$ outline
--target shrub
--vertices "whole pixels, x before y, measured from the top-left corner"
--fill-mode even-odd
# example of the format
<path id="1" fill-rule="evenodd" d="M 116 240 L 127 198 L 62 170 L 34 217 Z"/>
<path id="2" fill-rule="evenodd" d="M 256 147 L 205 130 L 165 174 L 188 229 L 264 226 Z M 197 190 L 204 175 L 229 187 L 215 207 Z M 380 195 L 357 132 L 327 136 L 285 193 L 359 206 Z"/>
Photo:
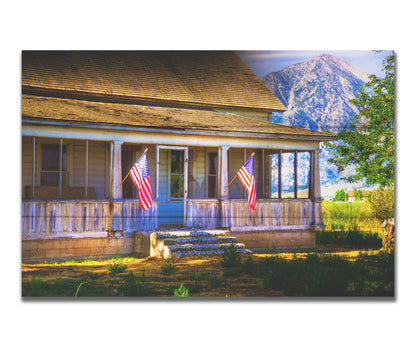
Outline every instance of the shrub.
<path id="1" fill-rule="evenodd" d="M 382 241 L 378 233 L 364 232 L 360 232 L 356 230 L 352 230 L 348 231 L 316 231 L 316 240 L 317 244 L 328 244 L 340 246 L 353 246 L 373 248 L 380 248 L 382 244 Z"/>
<path id="2" fill-rule="evenodd" d="M 147 282 L 146 275 L 145 277 L 145 272 L 143 271 L 140 281 L 138 282 L 133 272 L 131 271 L 127 274 L 126 284 L 124 288 L 124 295 L 127 296 L 150 296 L 152 295 L 152 291 L 150 287 Z"/>
<path id="3" fill-rule="evenodd" d="M 111 276 L 114 276 L 125 271 L 127 267 L 119 256 L 118 255 L 117 257 L 110 259 L 108 264 L 106 267 L 107 270 Z"/>
<path id="4" fill-rule="evenodd" d="M 230 244 L 232 245 L 226 249 L 222 255 L 221 264 L 222 266 L 226 267 L 230 267 L 237 266 L 241 265 L 241 255 L 238 253 L 236 248 L 234 244 Z"/>
<path id="5" fill-rule="evenodd" d="M 377 190 L 370 192 L 365 200 L 370 204 L 373 214 L 374 218 L 376 218 L 379 222 L 383 222 L 383 221 L 394 217 L 395 212 L 394 211 L 394 202 L 395 198 L 394 191 L 394 186 L 384 189 L 381 188 Z"/>
<path id="6" fill-rule="evenodd" d="M 161 265 L 161 270 L 162 274 L 167 275 L 171 275 L 177 272 L 178 271 L 178 267 L 175 265 L 174 261 L 168 260 L 168 261 Z"/>

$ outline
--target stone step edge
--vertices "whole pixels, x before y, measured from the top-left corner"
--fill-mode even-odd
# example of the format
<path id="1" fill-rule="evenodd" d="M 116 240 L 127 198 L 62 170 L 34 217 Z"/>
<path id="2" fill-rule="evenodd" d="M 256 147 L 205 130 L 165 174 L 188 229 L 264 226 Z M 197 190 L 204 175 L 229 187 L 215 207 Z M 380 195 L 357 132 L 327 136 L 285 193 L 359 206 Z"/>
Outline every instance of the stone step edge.
<path id="1" fill-rule="evenodd" d="M 163 239 L 165 245 L 167 246 L 179 244 L 185 244 L 187 243 L 192 244 L 201 243 L 199 244 L 222 243 L 236 243 L 237 239 L 236 237 L 226 236 L 220 236 L 216 237 L 209 237 L 203 238 L 205 237 L 185 238 L 173 238 Z"/>
<path id="2" fill-rule="evenodd" d="M 199 231 L 172 231 L 164 232 L 166 231 L 159 232 L 161 231 L 154 232 L 156 235 L 157 239 L 179 238 L 180 237 L 194 237 L 199 238 L 197 237 L 212 236 L 229 236 L 230 232 L 229 231 L 219 230 L 207 230 L 203 231 L 201 230 Z"/>
<path id="3" fill-rule="evenodd" d="M 180 250 L 188 250 L 186 249 L 193 250 L 191 249 L 198 250 L 211 249 L 224 250 L 228 249 L 232 244 L 237 249 L 245 249 L 245 245 L 242 243 L 225 243 L 221 244 L 219 243 L 217 244 L 192 244 L 170 245 L 165 245 L 165 247 L 169 247 L 170 251 L 173 252 Z"/>
<path id="4" fill-rule="evenodd" d="M 180 251 L 172 252 L 172 257 L 179 257 L 194 256 L 207 255 L 220 254 L 224 253 L 223 250 L 216 249 L 214 250 L 198 250 Z M 250 254 L 254 253 L 250 250 L 246 249 L 237 249 L 237 253 L 242 254 Z"/>

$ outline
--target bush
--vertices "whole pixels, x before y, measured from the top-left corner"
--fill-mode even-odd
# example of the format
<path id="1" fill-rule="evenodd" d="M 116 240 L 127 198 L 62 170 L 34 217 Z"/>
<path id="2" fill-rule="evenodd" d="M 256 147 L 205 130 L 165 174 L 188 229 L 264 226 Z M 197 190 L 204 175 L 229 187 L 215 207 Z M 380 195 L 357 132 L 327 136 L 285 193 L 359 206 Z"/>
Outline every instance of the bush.
<path id="1" fill-rule="evenodd" d="M 232 244 L 229 248 L 225 250 L 223 254 L 222 253 L 221 265 L 225 267 L 230 267 L 237 266 L 241 265 L 241 255 L 238 253 L 236 248 L 234 244 Z"/>
<path id="2" fill-rule="evenodd" d="M 161 265 L 161 270 L 162 274 L 167 275 L 171 275 L 177 272 L 178 271 L 178 267 L 175 265 L 174 261 L 168 260 L 167 262 Z"/>
<path id="3" fill-rule="evenodd" d="M 381 223 L 386 220 L 394 217 L 395 212 L 394 205 L 395 199 L 394 190 L 394 186 L 384 189 L 381 188 L 377 190 L 370 192 L 366 198 L 366 202 L 367 201 L 371 207 L 373 214 L 374 218 L 376 218 Z"/>
<path id="4" fill-rule="evenodd" d="M 127 274 L 126 284 L 123 289 L 124 295 L 127 296 L 150 296 L 152 295 L 152 291 L 149 285 L 148 285 L 146 277 L 144 271 L 143 272 L 140 281 L 138 282 L 133 272 L 131 271 Z"/>
<path id="5" fill-rule="evenodd" d="M 106 267 L 107 270 L 111 276 L 114 276 L 121 273 L 125 271 L 127 267 L 127 265 L 123 264 L 121 257 L 117 256 L 117 257 L 110 259 L 108 264 Z"/>
<path id="6" fill-rule="evenodd" d="M 382 241 L 378 233 L 365 232 L 361 232 L 354 230 L 348 231 L 316 231 L 316 244 L 327 244 L 341 246 L 348 246 L 355 247 L 353 246 L 373 248 L 377 249 L 382 247 Z"/>

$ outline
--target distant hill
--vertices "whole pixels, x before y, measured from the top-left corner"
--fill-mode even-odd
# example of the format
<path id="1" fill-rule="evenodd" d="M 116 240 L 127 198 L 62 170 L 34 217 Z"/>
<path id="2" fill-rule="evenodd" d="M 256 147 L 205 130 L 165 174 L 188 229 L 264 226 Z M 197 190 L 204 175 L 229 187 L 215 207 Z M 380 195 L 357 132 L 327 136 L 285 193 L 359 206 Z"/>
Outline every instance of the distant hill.
<path id="1" fill-rule="evenodd" d="M 368 74 L 359 70 L 330 54 L 324 54 L 312 58 L 304 62 L 290 66 L 280 71 L 268 73 L 260 79 L 283 103 L 287 109 L 286 113 L 273 113 L 273 122 L 307 129 L 324 131 L 339 132 L 348 126 L 359 110 L 348 101 L 355 97 L 368 79 Z M 325 194 L 331 196 L 336 186 L 349 186 L 339 180 L 339 175 L 335 167 L 327 161 L 329 154 L 327 148 L 322 148 L 321 159 L 321 184 L 330 190 Z"/>

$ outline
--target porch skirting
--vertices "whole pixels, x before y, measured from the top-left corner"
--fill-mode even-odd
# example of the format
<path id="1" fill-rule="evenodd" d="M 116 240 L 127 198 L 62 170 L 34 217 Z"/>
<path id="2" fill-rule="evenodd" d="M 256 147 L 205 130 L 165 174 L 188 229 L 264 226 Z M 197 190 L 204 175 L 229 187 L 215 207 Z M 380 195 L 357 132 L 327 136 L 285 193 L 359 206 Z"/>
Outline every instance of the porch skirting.
<path id="1" fill-rule="evenodd" d="M 149 235 L 158 229 L 158 202 L 154 201 L 152 208 L 143 212 L 137 200 L 111 201 L 105 200 L 79 201 L 55 201 L 22 201 L 22 261 L 35 261 L 53 259 L 73 259 L 93 257 L 106 257 L 119 254 L 144 257 L 150 255 Z M 280 249 L 291 248 L 315 248 L 315 231 L 323 228 L 322 221 L 321 202 L 310 199 L 296 199 L 286 200 L 258 199 L 256 211 L 250 210 L 246 200 L 188 199 L 186 207 L 186 222 L 185 229 L 226 229 L 249 249 L 263 249 L 273 247 Z M 110 217 L 113 209 L 113 218 Z"/>

